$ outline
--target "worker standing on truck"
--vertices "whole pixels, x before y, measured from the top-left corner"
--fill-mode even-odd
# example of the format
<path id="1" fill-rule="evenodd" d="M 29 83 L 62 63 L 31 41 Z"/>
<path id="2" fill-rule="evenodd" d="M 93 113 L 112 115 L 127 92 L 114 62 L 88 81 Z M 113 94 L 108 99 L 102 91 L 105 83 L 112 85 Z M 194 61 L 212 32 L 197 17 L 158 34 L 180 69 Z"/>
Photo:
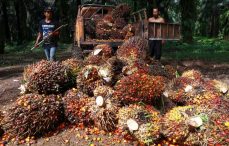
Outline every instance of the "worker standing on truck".
<path id="1" fill-rule="evenodd" d="M 149 44 L 150 55 L 153 59 L 154 55 L 156 60 L 160 60 L 161 58 L 162 52 L 161 48 L 162 50 L 162 45 L 163 45 L 165 41 L 163 40 L 151 40 L 150 39 Z M 165 22 L 164 18 L 161 17 L 158 8 L 153 8 L 153 17 L 149 18 L 148 22 L 149 20 L 149 22 L 158 23 L 165 23 Z M 158 33 L 161 30 L 157 30 Z"/>
<path id="2" fill-rule="evenodd" d="M 53 9 L 50 7 L 48 7 L 44 9 L 44 13 L 45 19 L 41 20 L 39 24 L 39 30 L 35 45 L 35 47 L 38 47 L 38 44 L 41 39 L 45 40 L 44 41 L 43 46 L 44 50 L 47 60 L 52 61 L 56 60 L 55 59 L 55 54 L 57 47 L 57 43 L 59 35 L 59 31 L 53 31 L 59 27 L 59 23 L 57 21 L 53 20 Z"/>

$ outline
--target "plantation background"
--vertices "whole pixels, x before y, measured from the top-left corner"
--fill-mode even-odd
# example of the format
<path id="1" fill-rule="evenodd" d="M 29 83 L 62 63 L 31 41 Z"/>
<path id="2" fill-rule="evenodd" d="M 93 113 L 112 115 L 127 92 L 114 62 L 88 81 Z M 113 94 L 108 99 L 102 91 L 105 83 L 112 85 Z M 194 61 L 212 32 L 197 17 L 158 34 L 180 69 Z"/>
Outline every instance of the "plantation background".
<path id="1" fill-rule="evenodd" d="M 77 14 L 78 5 L 89 3 L 111 4 L 126 3 L 132 7 L 132 11 L 136 11 L 143 8 L 147 9 L 148 17 L 151 17 L 151 12 L 153 7 L 157 7 L 160 9 L 161 15 L 165 18 L 167 22 L 177 22 L 182 24 L 182 41 L 176 42 L 168 42 L 166 45 L 163 57 L 179 59 L 187 58 L 187 54 L 191 54 L 187 59 L 202 59 L 204 60 L 209 59 L 215 61 L 228 62 L 228 52 L 229 44 L 228 46 L 229 24 L 229 0 L 150 0 L 106 0 L 38 0 L 0 0 L 0 54 L 5 54 L 12 53 L 12 55 L 22 52 L 24 53 L 28 51 L 30 47 L 32 47 L 37 34 L 38 27 L 38 23 L 43 17 L 43 9 L 47 6 L 53 6 L 55 11 L 55 19 L 59 20 L 61 24 L 69 23 L 69 25 L 61 31 L 60 41 L 62 50 L 69 47 L 62 47 L 62 44 L 66 44 L 70 45 L 73 41 L 73 37 L 74 25 Z M 1 58 L 1 65 L 5 64 Z"/>

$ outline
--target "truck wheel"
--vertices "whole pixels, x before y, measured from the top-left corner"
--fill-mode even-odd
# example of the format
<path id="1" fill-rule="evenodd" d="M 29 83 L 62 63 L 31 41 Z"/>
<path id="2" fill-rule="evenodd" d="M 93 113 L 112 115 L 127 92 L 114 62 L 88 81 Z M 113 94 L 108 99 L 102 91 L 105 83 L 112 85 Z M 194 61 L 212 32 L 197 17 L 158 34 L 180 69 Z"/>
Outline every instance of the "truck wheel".
<path id="1" fill-rule="evenodd" d="M 77 46 L 76 47 L 73 43 L 72 50 L 72 57 L 80 60 L 83 60 L 83 53 L 81 48 Z"/>

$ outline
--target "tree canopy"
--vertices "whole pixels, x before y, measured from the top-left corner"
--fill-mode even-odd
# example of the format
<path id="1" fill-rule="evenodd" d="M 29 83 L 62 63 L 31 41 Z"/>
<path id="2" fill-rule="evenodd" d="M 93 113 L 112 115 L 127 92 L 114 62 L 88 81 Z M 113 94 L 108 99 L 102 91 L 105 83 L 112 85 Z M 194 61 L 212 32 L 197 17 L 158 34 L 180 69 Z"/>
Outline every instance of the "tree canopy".
<path id="1" fill-rule="evenodd" d="M 143 8 L 147 8 L 148 17 L 151 17 L 153 7 L 158 7 L 160 11 L 162 16 L 166 19 L 167 22 L 176 22 L 181 23 L 182 27 L 182 31 L 183 41 L 187 42 L 191 42 L 194 35 L 214 37 L 228 38 L 229 30 L 229 0 L 140 0 L 84 0 L 39 0 L 0 0 L 0 24 L 1 28 L 0 37 L 0 53 L 3 53 L 5 43 L 10 43 L 15 42 L 18 44 L 35 39 L 37 33 L 38 27 L 38 23 L 43 17 L 43 9 L 47 6 L 52 6 L 55 11 L 55 18 L 59 20 L 63 24 L 68 22 L 69 26 L 62 30 L 60 40 L 64 42 L 71 42 L 72 34 L 77 13 L 78 5 L 86 3 L 90 3 L 111 4 L 115 5 L 121 3 L 126 3 L 131 6 L 133 11 L 136 11 Z"/>

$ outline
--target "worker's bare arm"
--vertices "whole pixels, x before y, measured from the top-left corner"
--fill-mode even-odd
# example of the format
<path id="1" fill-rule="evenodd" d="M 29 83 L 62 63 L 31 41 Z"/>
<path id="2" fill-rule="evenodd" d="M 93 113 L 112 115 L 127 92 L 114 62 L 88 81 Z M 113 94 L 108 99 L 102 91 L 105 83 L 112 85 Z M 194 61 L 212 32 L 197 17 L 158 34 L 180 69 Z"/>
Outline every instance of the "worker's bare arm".
<path id="1" fill-rule="evenodd" d="M 160 23 L 165 23 L 165 19 L 161 17 L 160 19 Z M 162 44 L 164 45 L 165 44 L 165 40 L 162 40 Z"/>
<path id="2" fill-rule="evenodd" d="M 150 22 L 154 22 L 154 18 L 149 18 L 148 21 Z"/>
<path id="3" fill-rule="evenodd" d="M 161 17 L 160 20 L 161 23 L 165 23 L 165 19 Z"/>
<path id="4" fill-rule="evenodd" d="M 148 19 L 149 22 L 160 23 L 165 23 L 165 22 L 164 18 L 160 17 L 159 17 L 156 19 L 152 17 Z"/>
<path id="5" fill-rule="evenodd" d="M 38 43 L 41 38 L 41 33 L 39 32 L 35 43 L 35 47 L 37 47 Z"/>

